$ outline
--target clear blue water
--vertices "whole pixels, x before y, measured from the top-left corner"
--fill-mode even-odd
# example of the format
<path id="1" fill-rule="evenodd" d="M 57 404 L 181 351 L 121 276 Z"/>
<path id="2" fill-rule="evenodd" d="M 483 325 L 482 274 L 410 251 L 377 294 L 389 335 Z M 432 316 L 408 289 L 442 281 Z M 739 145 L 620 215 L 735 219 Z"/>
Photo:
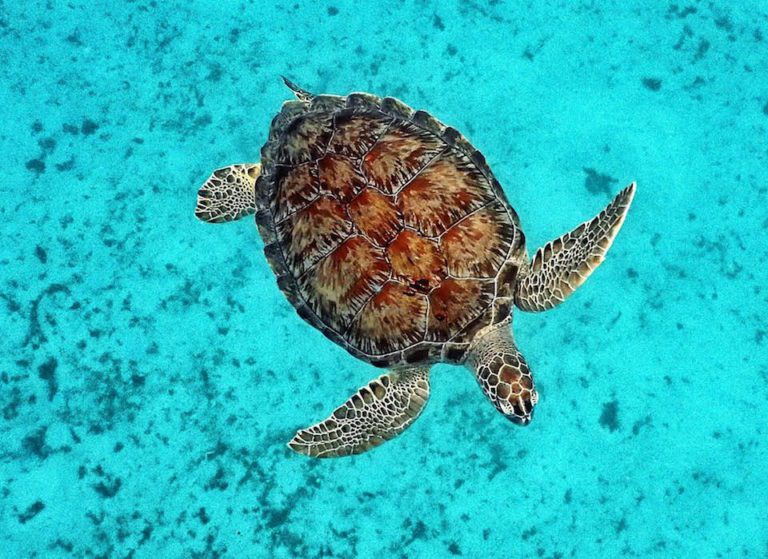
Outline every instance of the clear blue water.
<path id="1" fill-rule="evenodd" d="M 768 555 L 767 337 L 768 13 L 764 2 L 582 2 L 551 6 L 506 2 L 183 2 L 68 3 L 55 1 L 0 3 L 0 105 L 3 109 L 0 243 L 0 557 L 764 557 Z M 292 454 L 284 445 L 297 429 L 321 419 L 378 371 L 355 360 L 300 320 L 276 287 L 252 222 L 207 227 L 193 218 L 196 189 L 216 166 L 256 160 L 273 115 L 289 94 L 278 75 L 285 74 L 312 91 L 342 94 L 360 90 L 398 97 L 462 130 L 482 150 L 523 220 L 531 250 L 596 213 L 620 188 L 637 179 L 638 196 L 606 262 L 566 304 L 545 314 L 515 313 L 515 333 L 537 379 L 541 399 L 532 425 L 518 429 L 493 410 L 465 369 L 440 365 L 434 371 L 431 402 L 409 431 L 374 451 L 349 459 L 318 461 Z"/>

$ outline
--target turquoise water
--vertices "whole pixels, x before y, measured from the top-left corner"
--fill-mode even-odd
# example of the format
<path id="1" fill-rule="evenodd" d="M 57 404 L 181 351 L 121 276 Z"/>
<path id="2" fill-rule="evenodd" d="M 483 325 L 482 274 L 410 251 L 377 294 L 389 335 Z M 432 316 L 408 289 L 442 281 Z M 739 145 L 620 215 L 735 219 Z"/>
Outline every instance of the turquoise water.
<path id="1" fill-rule="evenodd" d="M 0 272 L 0 410 L 0 556 L 4 557 L 768 557 L 768 452 L 765 417 L 768 411 L 766 187 L 768 175 L 768 10 L 763 2 L 581 2 L 549 7 L 501 1 L 328 3 L 190 2 L 69 3 L 53 1 L 0 3 L 0 104 L 3 108 Z M 592 216 L 631 180 L 638 180 L 638 196 L 605 263 L 565 305 L 544 314 L 515 313 L 515 335 L 536 377 L 541 399 L 532 425 L 516 428 L 491 407 L 466 369 L 436 366 L 428 408 L 407 432 L 372 452 L 348 459 L 316 461 L 293 454 L 284 446 L 296 430 L 321 419 L 379 371 L 354 359 L 303 322 L 277 289 L 252 222 L 212 226 L 194 220 L 195 190 L 216 166 L 256 160 L 273 115 L 289 94 L 278 75 L 284 73 L 312 91 L 342 94 L 360 90 L 396 96 L 462 130 L 482 150 L 523 221 L 530 250 Z"/>

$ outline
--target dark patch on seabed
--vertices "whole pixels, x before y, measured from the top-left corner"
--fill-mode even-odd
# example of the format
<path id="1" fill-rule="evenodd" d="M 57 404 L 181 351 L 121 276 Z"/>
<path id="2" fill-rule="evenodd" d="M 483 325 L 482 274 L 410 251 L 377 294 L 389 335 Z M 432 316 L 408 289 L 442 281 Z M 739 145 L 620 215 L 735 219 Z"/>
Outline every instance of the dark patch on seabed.
<path id="1" fill-rule="evenodd" d="M 618 183 L 618 179 L 605 174 L 602 174 L 592 168 L 582 168 L 586 175 L 584 184 L 586 189 L 592 194 L 608 193 L 608 194 L 612 193 L 613 186 Z"/>
<path id="2" fill-rule="evenodd" d="M 662 80 L 655 78 L 644 78 L 642 81 L 643 85 L 648 89 L 652 91 L 659 91 L 662 86 Z"/>
<path id="3" fill-rule="evenodd" d="M 599 420 L 600 425 L 612 432 L 613 432 L 619 429 L 618 411 L 618 401 L 613 400 L 604 404 L 602 410 Z"/>
<path id="4" fill-rule="evenodd" d="M 38 500 L 31 504 L 25 511 L 18 515 L 18 520 L 20 524 L 25 524 L 31 520 L 35 517 L 41 512 L 45 509 L 45 504 L 41 501 Z"/>

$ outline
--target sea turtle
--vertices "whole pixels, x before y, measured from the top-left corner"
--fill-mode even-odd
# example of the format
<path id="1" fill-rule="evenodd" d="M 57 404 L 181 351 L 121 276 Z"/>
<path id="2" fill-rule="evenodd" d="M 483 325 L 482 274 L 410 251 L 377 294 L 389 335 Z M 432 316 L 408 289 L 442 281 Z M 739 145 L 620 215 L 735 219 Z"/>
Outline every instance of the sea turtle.
<path id="1" fill-rule="evenodd" d="M 354 356 L 389 371 L 358 390 L 327 419 L 297 432 L 288 447 L 312 457 L 331 457 L 362 453 L 405 430 L 423 410 L 429 395 L 430 366 L 439 362 L 466 365 L 474 374 L 485 395 L 502 415 L 519 425 L 529 424 L 538 396 L 529 367 L 513 341 L 510 328 L 512 306 L 527 311 L 549 310 L 565 300 L 599 266 L 622 224 L 636 189 L 632 182 L 602 212 L 565 235 L 544 245 L 529 260 L 519 219 L 481 154 L 461 134 L 422 111 L 415 111 L 396 99 L 357 92 L 344 96 L 311 94 L 284 78 L 297 99 L 285 102 L 271 125 L 259 163 L 238 164 L 216 170 L 199 190 L 195 214 L 202 221 L 217 223 L 233 221 L 254 213 L 268 262 L 277 277 L 277 284 L 302 318 Z"/>

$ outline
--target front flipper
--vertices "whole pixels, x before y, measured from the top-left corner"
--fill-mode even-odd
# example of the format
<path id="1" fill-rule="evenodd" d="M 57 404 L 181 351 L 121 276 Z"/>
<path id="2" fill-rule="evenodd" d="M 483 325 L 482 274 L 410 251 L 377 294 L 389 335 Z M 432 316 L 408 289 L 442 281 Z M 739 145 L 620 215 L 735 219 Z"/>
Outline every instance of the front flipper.
<path id="1" fill-rule="evenodd" d="M 521 309 L 528 311 L 541 311 L 550 309 L 562 302 L 581 285 L 602 262 L 615 237 L 622 225 L 635 193 L 636 185 L 633 183 L 617 195 L 615 199 L 596 217 L 557 239 L 548 243 L 537 251 L 527 268 L 522 269 L 518 278 L 515 295 L 515 305 Z"/>
<path id="2" fill-rule="evenodd" d="M 199 190 L 195 214 L 198 219 L 210 223 L 223 223 L 237 220 L 256 211 L 255 190 L 255 183 L 260 173 L 261 167 L 259 163 L 254 164 L 238 164 L 216 170 L 212 174 Z"/>
<path id="3" fill-rule="evenodd" d="M 300 430 L 288 444 L 291 449 L 299 453 L 320 458 L 345 456 L 364 452 L 381 444 L 405 430 L 422 411 L 429 396 L 429 369 L 425 367 L 394 370 L 378 378 L 359 390 L 327 419 L 308 428 Z"/>
<path id="4" fill-rule="evenodd" d="M 472 347 L 468 356 L 467 365 L 474 370 L 475 376 L 485 394 L 498 411 L 511 421 L 520 425 L 527 425 L 531 421 L 534 407 L 538 401 L 538 397 L 530 370 L 524 358 L 517 348 L 510 332 L 510 320 L 509 318 L 492 327 L 485 333 L 481 332 Z"/>

